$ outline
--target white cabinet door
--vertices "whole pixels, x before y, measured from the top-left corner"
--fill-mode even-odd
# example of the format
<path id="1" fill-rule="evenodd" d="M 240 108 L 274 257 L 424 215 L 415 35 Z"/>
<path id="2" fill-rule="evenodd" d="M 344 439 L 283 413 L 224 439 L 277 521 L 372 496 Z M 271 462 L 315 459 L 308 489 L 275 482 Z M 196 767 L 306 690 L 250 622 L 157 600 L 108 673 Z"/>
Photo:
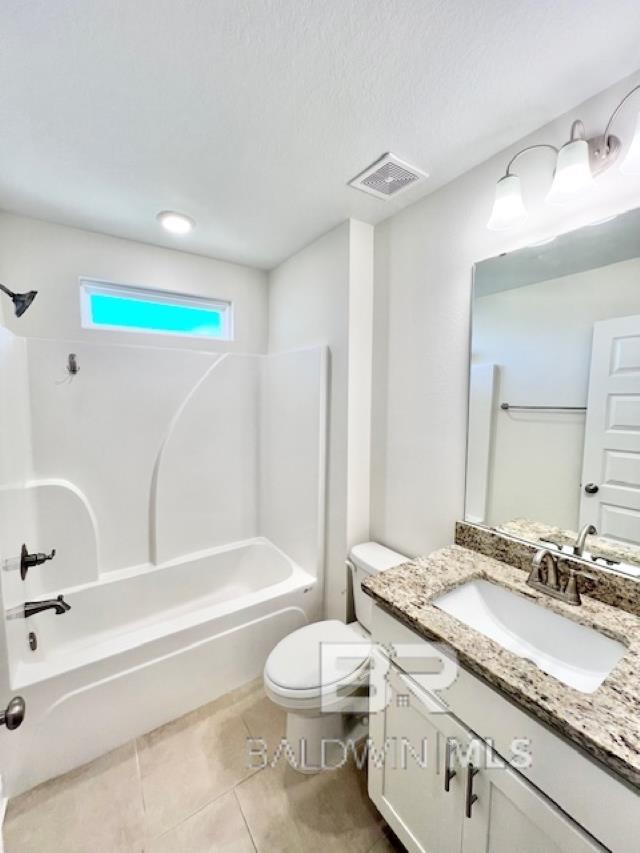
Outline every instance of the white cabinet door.
<path id="1" fill-rule="evenodd" d="M 464 802 L 464 781 L 462 769 L 454 767 L 456 753 L 454 740 L 462 744 L 466 736 L 466 730 L 448 714 L 431 710 L 434 706 L 422 698 L 420 688 L 392 666 L 389 681 L 389 702 L 386 709 L 370 716 L 369 793 L 379 810 L 411 853 L 460 853 Z M 446 781 L 445 766 L 448 759 L 455 774 Z"/>
<path id="2" fill-rule="evenodd" d="M 506 767 L 495 767 L 496 756 L 490 761 L 491 753 L 487 747 L 469 786 L 469 795 L 478 797 L 470 806 L 471 817 L 464 817 L 462 853 L 546 853 L 592 853 L 606 849 L 596 842 L 540 792 L 514 771 Z M 467 767 L 464 772 L 466 789 L 471 768 Z"/>
<path id="3" fill-rule="evenodd" d="M 595 525 L 600 535 L 627 543 L 640 544 L 640 315 L 602 321 L 594 324 L 594 328 L 586 425 L 579 525 L 590 523 Z"/>

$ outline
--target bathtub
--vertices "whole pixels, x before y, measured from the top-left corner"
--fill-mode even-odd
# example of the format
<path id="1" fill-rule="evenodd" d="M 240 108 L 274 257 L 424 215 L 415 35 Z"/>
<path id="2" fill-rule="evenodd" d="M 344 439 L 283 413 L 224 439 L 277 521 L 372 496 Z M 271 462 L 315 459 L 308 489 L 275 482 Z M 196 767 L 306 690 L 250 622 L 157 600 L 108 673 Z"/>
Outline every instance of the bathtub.
<path id="1" fill-rule="evenodd" d="M 266 656 L 284 635 L 319 617 L 320 595 L 316 579 L 266 539 L 258 538 L 195 554 L 157 566 L 135 567 L 104 576 L 97 582 L 62 591 L 72 609 L 60 617 L 49 611 L 30 618 L 7 621 L 12 690 L 24 696 L 28 707 L 25 722 L 3 745 L 1 768 L 10 797 L 40 782 L 78 766 L 261 675 Z M 29 630 L 36 632 L 39 648 L 30 652 L 27 635 Z"/>

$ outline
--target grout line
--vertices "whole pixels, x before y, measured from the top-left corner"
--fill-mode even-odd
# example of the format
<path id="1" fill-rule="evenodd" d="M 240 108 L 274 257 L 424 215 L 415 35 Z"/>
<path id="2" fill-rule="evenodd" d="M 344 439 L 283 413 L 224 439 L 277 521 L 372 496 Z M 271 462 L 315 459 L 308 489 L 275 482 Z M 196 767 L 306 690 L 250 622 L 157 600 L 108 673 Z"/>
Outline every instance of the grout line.
<path id="1" fill-rule="evenodd" d="M 146 812 L 147 812 L 142 781 L 141 765 L 138 748 L 137 738 L 133 739 L 135 757 L 136 769 L 141 800 L 142 806 L 143 818 L 146 825 Z"/>
<path id="2" fill-rule="evenodd" d="M 258 853 L 258 848 L 243 810 L 238 796 L 236 790 L 237 785 L 233 789 L 233 794 L 248 833 L 250 839 L 256 853 Z"/>
<path id="3" fill-rule="evenodd" d="M 220 799 L 233 791 L 233 787 L 219 794 L 211 800 L 200 806 L 194 811 L 186 815 L 175 824 L 174 824 L 157 835 L 151 836 L 151 840 L 156 840 L 162 838 L 172 832 L 197 815 L 214 804 Z"/>
<path id="4" fill-rule="evenodd" d="M 176 823 L 164 830 L 160 833 L 152 836 L 147 836 L 147 840 L 156 840 L 162 838 L 172 832 L 197 815 L 214 804 L 222 798 L 232 793 L 239 805 L 239 802 L 235 796 L 235 788 L 239 782 L 218 794 L 212 799 L 201 805 L 194 811 L 187 814 Z"/>
<path id="5" fill-rule="evenodd" d="M 230 793 L 239 785 L 251 778 L 264 768 L 259 767 L 254 768 L 245 765 L 246 775 L 237 780 L 228 787 L 197 807 L 194 811 L 184 815 L 175 823 L 165 829 L 160 833 L 152 835 L 147 833 L 146 808 L 138 750 L 138 739 L 134 739 L 137 766 L 145 818 L 145 837 L 149 840 L 154 840 L 161 837 L 174 830 L 188 820 L 215 802 L 220 798 Z M 229 708 L 234 704 L 231 698 L 237 693 L 246 699 L 249 693 L 245 693 L 247 686 L 242 686 L 224 696 L 230 699 Z M 246 732 L 247 738 L 252 737 L 251 732 L 242 712 L 237 715 Z"/>

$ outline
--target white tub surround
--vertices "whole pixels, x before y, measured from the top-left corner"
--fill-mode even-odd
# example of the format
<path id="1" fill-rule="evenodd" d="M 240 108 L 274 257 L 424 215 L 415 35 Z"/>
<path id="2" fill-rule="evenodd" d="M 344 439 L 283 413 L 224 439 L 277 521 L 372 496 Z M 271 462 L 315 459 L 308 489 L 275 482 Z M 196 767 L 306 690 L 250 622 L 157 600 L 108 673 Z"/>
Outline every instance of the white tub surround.
<path id="1" fill-rule="evenodd" d="M 322 346 L 268 357 L 146 347 L 38 340 L 17 341 L 6 331 L 5 358 L 0 366 L 0 426 L 19 451 L 15 457 L 0 458 L 0 584 L 5 612 L 33 600 L 63 594 L 71 609 L 60 616 L 49 610 L 27 618 L 5 619 L 0 638 L 0 671 L 4 696 L 20 691 L 28 705 L 24 724 L 7 741 L 2 761 L 5 783 L 10 796 L 81 764 L 260 675 L 268 653 L 285 635 L 319 617 L 322 600 L 327 354 Z M 56 552 L 54 560 L 30 569 L 23 582 L 17 567 L 23 542 L 31 551 Z M 68 381 L 60 382 L 69 351 L 76 353 L 81 372 Z M 36 635 L 37 648 L 30 647 L 29 632 Z M 18 394 L 12 376 L 22 377 Z"/>

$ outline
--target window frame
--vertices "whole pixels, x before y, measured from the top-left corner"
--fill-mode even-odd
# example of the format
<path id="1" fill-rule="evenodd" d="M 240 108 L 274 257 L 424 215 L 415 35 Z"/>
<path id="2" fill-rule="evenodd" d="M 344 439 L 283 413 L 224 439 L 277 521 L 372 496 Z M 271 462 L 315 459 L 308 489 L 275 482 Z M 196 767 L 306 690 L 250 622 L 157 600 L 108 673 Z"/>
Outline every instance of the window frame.
<path id="1" fill-rule="evenodd" d="M 234 340 L 233 314 L 233 302 L 226 300 L 197 296 L 165 290 L 119 283 L 87 277 L 79 277 L 81 324 L 83 329 L 101 331 L 124 332 L 136 334 L 148 334 L 159 336 L 165 335 L 211 342 L 230 342 Z M 215 336 L 204 333 L 179 331 L 97 323 L 93 321 L 91 307 L 91 295 L 105 295 L 132 299 L 159 304 L 168 304 L 187 307 L 207 308 L 219 311 L 221 318 L 221 334 Z"/>

